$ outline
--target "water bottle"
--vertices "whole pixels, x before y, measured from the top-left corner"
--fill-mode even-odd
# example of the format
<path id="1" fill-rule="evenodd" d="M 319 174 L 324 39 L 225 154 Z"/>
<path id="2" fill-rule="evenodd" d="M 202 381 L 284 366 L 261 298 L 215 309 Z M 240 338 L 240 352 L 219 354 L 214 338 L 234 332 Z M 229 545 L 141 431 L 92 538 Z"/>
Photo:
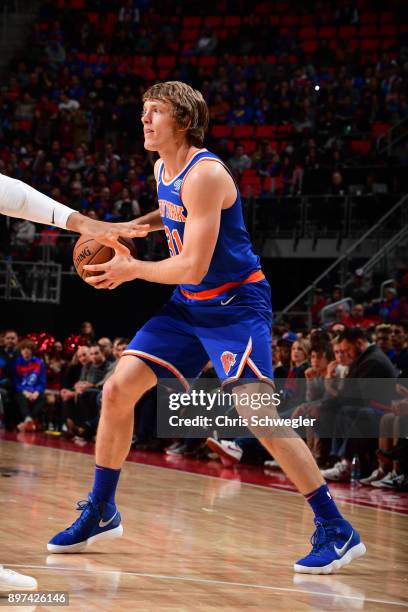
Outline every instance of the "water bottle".
<path id="1" fill-rule="evenodd" d="M 358 486 L 359 484 L 360 479 L 361 475 L 361 470 L 359 457 L 356 453 L 353 457 L 351 467 L 351 486 Z"/>

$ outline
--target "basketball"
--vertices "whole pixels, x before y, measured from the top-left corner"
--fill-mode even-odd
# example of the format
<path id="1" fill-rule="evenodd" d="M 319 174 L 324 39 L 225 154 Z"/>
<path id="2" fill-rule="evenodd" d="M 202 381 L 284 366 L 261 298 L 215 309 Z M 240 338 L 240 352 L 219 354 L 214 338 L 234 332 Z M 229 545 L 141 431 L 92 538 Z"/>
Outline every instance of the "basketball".
<path id="1" fill-rule="evenodd" d="M 96 272 L 88 272 L 83 269 L 84 266 L 90 264 L 100 264 L 108 262 L 113 258 L 115 253 L 113 248 L 101 244 L 89 236 L 81 235 L 74 246 L 73 253 L 73 261 L 76 271 L 80 277 L 84 280 L 89 276 L 94 276 L 99 274 Z M 131 254 L 135 256 L 136 252 L 133 240 L 129 238 L 120 238 L 119 241 L 129 249 Z"/>

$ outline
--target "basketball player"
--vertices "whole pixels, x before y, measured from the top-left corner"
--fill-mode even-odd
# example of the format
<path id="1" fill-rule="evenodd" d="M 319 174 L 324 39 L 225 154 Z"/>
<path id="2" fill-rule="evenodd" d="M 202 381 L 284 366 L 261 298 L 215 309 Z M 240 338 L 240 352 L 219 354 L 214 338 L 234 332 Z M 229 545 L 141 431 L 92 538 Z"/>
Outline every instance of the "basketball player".
<path id="1" fill-rule="evenodd" d="M 151 282 L 178 285 L 169 302 L 138 332 L 125 351 L 114 373 L 104 386 L 102 409 L 96 444 L 95 481 L 88 500 L 78 504 L 81 515 L 69 528 L 53 537 L 47 546 L 50 552 L 80 552 L 92 542 L 122 536 L 121 516 L 115 506 L 115 493 L 121 469 L 130 448 L 133 429 L 133 408 L 138 399 L 162 377 L 172 377 L 182 387 L 188 388 L 186 379 L 197 377 L 209 359 L 213 362 L 218 377 L 229 384 L 245 379 L 272 384 L 270 287 L 263 274 L 244 225 L 240 196 L 236 185 L 225 165 L 217 156 L 201 147 L 209 120 L 207 106 L 201 94 L 182 82 L 154 84 L 145 94 L 142 118 L 146 150 L 158 152 L 160 157 L 155 166 L 160 208 L 139 220 L 150 225 L 150 231 L 163 229 L 166 234 L 171 257 L 159 262 L 143 262 L 118 252 L 107 264 L 84 266 L 89 271 L 103 274 L 86 279 L 93 287 L 113 289 L 123 282 L 138 278 Z M 292 434 L 286 437 L 261 438 L 262 442 L 306 499 L 315 514 L 316 531 L 312 539 L 313 550 L 294 565 L 295 571 L 309 573 L 329 573 L 366 553 L 358 534 L 339 512 L 312 456 L 302 439 Z"/>
<path id="2" fill-rule="evenodd" d="M 148 228 L 135 221 L 126 223 L 107 223 L 90 219 L 68 207 L 57 202 L 39 192 L 23 182 L 0 174 L 0 213 L 16 218 L 27 219 L 37 223 L 55 226 L 88 235 L 98 241 L 114 248 L 120 252 L 124 252 L 121 244 L 116 241 L 119 236 L 136 237 L 142 237 L 146 235 Z M 0 591 L 27 590 L 33 590 L 37 588 L 37 581 L 33 578 L 5 568 L 0 565 Z"/>

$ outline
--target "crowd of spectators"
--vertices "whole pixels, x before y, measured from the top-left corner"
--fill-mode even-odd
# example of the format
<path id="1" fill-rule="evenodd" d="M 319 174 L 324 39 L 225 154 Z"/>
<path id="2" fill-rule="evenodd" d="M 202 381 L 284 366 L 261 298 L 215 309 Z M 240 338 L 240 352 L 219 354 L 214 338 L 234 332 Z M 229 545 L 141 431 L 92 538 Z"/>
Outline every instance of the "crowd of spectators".
<path id="1" fill-rule="evenodd" d="M 282 397 L 277 411 L 281 417 L 296 419 L 301 416 L 317 418 L 316 426 L 300 430 L 327 481 L 349 482 L 352 475 L 352 459 L 358 455 L 361 468 L 361 484 L 406 491 L 408 470 L 407 422 L 408 416 L 408 320 L 395 320 L 391 323 L 372 324 L 366 329 L 357 325 L 350 327 L 338 320 L 324 326 L 296 332 L 283 325 L 274 325 L 272 347 L 274 376 Z M 47 430 L 48 434 L 72 438 L 79 446 L 94 439 L 99 418 L 103 385 L 111 374 L 127 343 L 128 339 L 102 337 L 96 342 L 91 322 L 83 322 L 79 336 L 71 335 L 61 343 L 50 336 L 30 334 L 20 340 L 16 330 L 5 330 L 0 336 L 0 416 L 6 429 L 24 432 L 37 432 Z M 265 463 L 268 470 L 280 468 L 255 438 L 247 437 L 230 440 L 205 438 L 214 433 L 203 429 L 202 438 L 173 440 L 157 438 L 157 394 L 169 393 L 159 385 L 144 396 L 135 407 L 135 423 L 133 449 L 150 450 L 200 459 L 219 458 L 227 467 L 240 463 Z M 202 376 L 213 379 L 213 388 L 220 382 L 210 361 Z"/>
<path id="2" fill-rule="evenodd" d="M 213 11 L 215 25 L 210 26 L 196 5 L 198 26 L 190 29 L 184 5 L 144 1 L 75 3 L 43 1 L 30 40 L 30 48 L 14 59 L 0 92 L 0 172 L 24 180 L 52 197 L 96 218 L 123 220 L 148 212 L 156 205 L 153 158 L 143 150 L 140 119 L 142 91 L 156 79 L 181 79 L 200 89 L 209 105 L 212 128 L 207 144 L 228 162 L 239 181 L 243 179 L 244 195 L 299 194 L 304 188 L 304 172 L 324 168 L 328 171 L 325 181 L 315 181 L 313 189 L 336 195 L 348 192 L 347 166 L 384 164 L 373 146 L 354 146 L 382 125 L 384 130 L 407 116 L 407 32 L 396 28 L 396 16 L 406 19 L 402 4 L 389 26 L 396 31 L 388 39 L 390 49 L 361 53 L 347 37 L 334 46 L 325 37 L 307 50 L 298 25 L 303 18 L 310 27 L 360 27 L 360 15 L 354 2 L 344 1 L 334 9 L 331 2 L 317 1 L 313 16 L 296 1 L 286 6 L 287 18 L 297 14 L 300 20 L 283 28 L 282 15 L 278 14 L 276 24 L 253 12 L 248 2 L 240 1 L 240 11 L 246 18 L 233 18 L 231 24 L 219 17 L 224 9 L 234 15 L 237 9 L 226 2 L 205 8 Z M 34 229 L 26 223 L 16 226 L 15 244 L 26 244 Z M 390 180 L 387 189 L 401 191 L 401 184 Z M 372 185 L 367 178 L 367 185 L 359 185 L 360 191 L 371 193 Z M 189 3 L 187 12 L 194 16 L 195 3 Z M 226 128 L 225 137 L 216 129 Z M 185 33 L 194 32 L 191 41 Z"/>

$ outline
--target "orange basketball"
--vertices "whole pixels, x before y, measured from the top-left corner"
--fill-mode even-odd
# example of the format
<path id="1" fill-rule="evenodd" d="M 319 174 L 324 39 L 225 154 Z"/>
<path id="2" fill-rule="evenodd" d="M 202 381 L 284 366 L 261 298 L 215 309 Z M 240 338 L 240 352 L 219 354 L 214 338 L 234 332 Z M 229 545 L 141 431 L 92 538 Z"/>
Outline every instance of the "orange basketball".
<path id="1" fill-rule="evenodd" d="M 99 273 L 93 272 L 88 272 L 82 269 L 84 265 L 93 264 L 101 264 L 110 261 L 114 256 L 115 252 L 113 248 L 101 244 L 89 236 L 81 235 L 74 246 L 73 253 L 73 263 L 78 274 L 83 280 L 89 276 L 97 275 Z M 133 256 L 135 256 L 136 252 L 133 240 L 129 238 L 124 238 L 120 237 L 119 241 L 128 248 Z"/>

